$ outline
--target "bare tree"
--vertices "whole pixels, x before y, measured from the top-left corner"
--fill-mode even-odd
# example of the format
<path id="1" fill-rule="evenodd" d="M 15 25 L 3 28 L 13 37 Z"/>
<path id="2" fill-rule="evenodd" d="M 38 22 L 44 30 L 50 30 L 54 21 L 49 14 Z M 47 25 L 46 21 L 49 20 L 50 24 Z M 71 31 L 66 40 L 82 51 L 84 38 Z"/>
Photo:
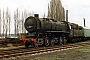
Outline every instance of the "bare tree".
<path id="1" fill-rule="evenodd" d="M 18 11 L 18 7 L 17 9 L 14 13 L 14 20 L 15 32 L 16 37 L 18 33 L 18 17 L 19 19 L 18 15 L 19 17 Z"/>
<path id="2" fill-rule="evenodd" d="M 48 6 L 48 18 L 52 18 L 58 21 L 66 21 L 64 19 L 66 18 L 62 16 L 66 15 L 65 14 L 64 8 L 63 8 L 60 0 L 51 0 L 49 5 Z"/>
<path id="3" fill-rule="evenodd" d="M 17 12 L 14 12 L 14 21 L 15 31 L 14 29 L 15 33 L 14 33 L 16 36 L 16 14 L 15 13 Z"/>
<path id="4" fill-rule="evenodd" d="M 24 25 L 25 19 L 31 15 L 34 15 L 34 12 L 30 12 L 25 9 L 26 10 L 22 11 L 22 25 L 21 23 L 22 27 L 22 33 L 26 33 L 27 32 L 25 28 L 24 29 Z"/>
<path id="5" fill-rule="evenodd" d="M 65 10 L 63 6 L 63 18 L 62 16 L 63 20 L 64 22 L 65 20 Z"/>
<path id="6" fill-rule="evenodd" d="M 14 21 L 15 31 L 15 35 L 17 35 L 17 19 L 16 12 L 14 12 Z"/>
<path id="7" fill-rule="evenodd" d="M 17 35 L 19 33 L 26 33 L 26 29 L 24 27 L 24 23 L 26 18 L 31 15 L 31 13 L 25 10 L 21 12 L 21 15 L 20 12 L 18 9 L 18 7 L 16 11 L 14 11 L 14 24 L 15 28 L 14 32 L 15 30 L 15 35 Z"/>
<path id="8" fill-rule="evenodd" d="M 24 33 L 24 13 L 22 11 L 22 33 Z"/>
<path id="9" fill-rule="evenodd" d="M 18 7 L 16 11 L 17 11 L 16 17 L 17 15 L 17 35 L 19 32 L 19 12 Z"/>
<path id="10" fill-rule="evenodd" d="M 1 17 L 1 8 L 0 11 L 0 37 L 1 35 L 1 29 L 2 25 L 1 22 L 2 24 L 1 20 L 2 22 Z"/>
<path id="11" fill-rule="evenodd" d="M 5 23 L 5 28 L 6 32 L 5 33 L 5 37 L 7 37 L 7 35 L 10 35 L 10 17 L 9 10 L 7 7 L 6 14 L 5 18 L 6 16 Z"/>
<path id="12" fill-rule="evenodd" d="M 20 14 L 20 12 L 18 8 L 14 11 L 14 25 L 15 29 L 11 29 L 14 30 L 16 37 L 18 33 L 26 33 L 26 29 L 24 27 L 24 23 L 26 18 L 31 15 L 35 13 L 31 12 L 33 13 L 27 11 L 27 10 L 22 11 L 22 14 Z M 10 27 L 11 19 L 11 17 L 10 12 L 8 8 L 8 6 L 6 10 L 3 9 L 1 14 L 1 8 L 0 11 L 0 36 L 2 32 L 3 36 L 8 37 L 6 36 L 10 36 L 10 32 L 11 28 L 10 30 L 11 25 Z M 13 20 L 13 19 L 12 18 L 12 20 Z"/>
<path id="13" fill-rule="evenodd" d="M 11 16 L 10 13 L 8 19 L 9 17 L 9 37 L 10 35 L 10 24 L 11 20 Z"/>
<path id="14" fill-rule="evenodd" d="M 23 21 L 22 19 L 23 23 L 22 21 L 23 27 L 22 25 L 23 29 L 23 33 L 26 33 L 26 29 L 24 27 L 24 23 L 26 18 L 31 15 L 31 13 L 25 10 L 24 9 L 23 16 Z"/>
<path id="15" fill-rule="evenodd" d="M 3 11 L 3 37 L 5 33 L 5 18 L 4 9 Z"/>

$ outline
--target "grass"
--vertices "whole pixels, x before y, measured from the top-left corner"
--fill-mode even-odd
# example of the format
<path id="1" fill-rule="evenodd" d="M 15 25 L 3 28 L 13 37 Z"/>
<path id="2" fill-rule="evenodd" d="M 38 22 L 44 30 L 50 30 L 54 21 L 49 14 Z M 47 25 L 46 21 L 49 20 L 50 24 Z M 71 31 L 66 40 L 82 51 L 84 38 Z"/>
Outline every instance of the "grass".
<path id="1" fill-rule="evenodd" d="M 5 50 L 14 49 L 23 48 L 25 46 L 14 46 L 12 47 L 1 47 L 0 50 Z"/>
<path id="2" fill-rule="evenodd" d="M 43 54 L 35 56 L 30 56 L 22 58 L 21 59 L 22 60 L 90 60 L 90 46 L 84 46 L 86 47 L 82 47 L 74 49 L 66 50 L 58 52 L 51 53 Z M 20 60 L 20 59 L 19 59 L 19 60 Z"/>

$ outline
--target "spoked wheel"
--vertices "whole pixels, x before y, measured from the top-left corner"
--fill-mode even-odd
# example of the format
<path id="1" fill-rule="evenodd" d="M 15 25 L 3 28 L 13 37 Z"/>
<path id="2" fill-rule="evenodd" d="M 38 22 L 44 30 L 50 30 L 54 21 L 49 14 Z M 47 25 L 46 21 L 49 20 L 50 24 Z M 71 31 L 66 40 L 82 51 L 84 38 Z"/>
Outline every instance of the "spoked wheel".
<path id="1" fill-rule="evenodd" d="M 34 48 L 38 48 L 38 44 L 36 42 L 34 45 L 33 43 Z"/>
<path id="2" fill-rule="evenodd" d="M 63 45 L 63 37 L 60 37 L 59 40 L 59 44 L 62 45 Z"/>
<path id="3" fill-rule="evenodd" d="M 54 41 L 53 38 L 50 42 L 51 46 L 54 46 Z"/>
<path id="4" fill-rule="evenodd" d="M 67 41 L 66 37 L 63 37 L 63 44 L 66 44 L 67 42 Z"/>
<path id="5" fill-rule="evenodd" d="M 47 38 L 45 38 L 45 46 L 49 46 L 49 39 Z"/>
<path id="6" fill-rule="evenodd" d="M 25 46 L 27 49 L 30 45 L 31 44 L 27 41 L 25 44 Z"/>
<path id="7" fill-rule="evenodd" d="M 75 41 L 75 39 L 72 39 L 72 43 L 76 42 Z"/>

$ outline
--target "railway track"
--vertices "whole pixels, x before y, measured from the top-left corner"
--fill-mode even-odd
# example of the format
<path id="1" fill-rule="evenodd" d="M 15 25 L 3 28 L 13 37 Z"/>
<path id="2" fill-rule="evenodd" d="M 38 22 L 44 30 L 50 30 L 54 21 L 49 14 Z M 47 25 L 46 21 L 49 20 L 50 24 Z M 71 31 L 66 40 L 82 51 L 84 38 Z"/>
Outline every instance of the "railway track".
<path id="1" fill-rule="evenodd" d="M 12 46 L 20 46 L 25 44 L 20 44 L 22 43 L 18 40 L 14 40 L 13 39 L 11 40 L 10 40 L 6 39 L 8 40 L 4 39 L 0 39 L 0 48 L 4 48 Z"/>
<path id="2" fill-rule="evenodd" d="M 5 50 L 1 50 L 0 53 L 0 59 L 7 59 L 20 57 L 29 55 L 29 56 L 42 54 L 47 53 L 49 53 L 59 51 L 70 49 L 77 48 L 84 46 L 90 46 L 90 42 L 80 42 L 82 43 L 77 43 L 64 45 L 60 46 L 46 47 L 41 47 L 36 49 L 34 48 L 27 48 L 29 49 L 23 48 L 17 49 Z"/>

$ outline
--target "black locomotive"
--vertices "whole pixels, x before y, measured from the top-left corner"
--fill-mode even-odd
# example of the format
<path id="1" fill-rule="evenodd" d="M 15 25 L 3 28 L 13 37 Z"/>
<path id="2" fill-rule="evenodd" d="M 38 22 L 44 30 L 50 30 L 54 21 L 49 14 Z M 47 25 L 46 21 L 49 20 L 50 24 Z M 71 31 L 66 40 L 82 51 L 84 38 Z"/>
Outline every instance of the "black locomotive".
<path id="1" fill-rule="evenodd" d="M 28 32 L 26 36 L 26 38 L 22 38 L 19 40 L 24 41 L 25 45 L 25 47 L 29 47 L 29 45 L 35 45 L 33 46 L 42 45 L 48 46 L 51 45 L 53 46 L 55 44 L 61 44 L 59 45 L 66 44 L 68 42 L 74 42 L 79 41 L 84 39 L 83 27 L 79 26 L 76 24 L 63 21 L 61 22 L 62 21 L 57 21 L 53 19 L 43 18 L 38 18 L 38 15 L 35 15 L 35 17 L 29 16 L 31 17 L 28 17 L 25 21 L 25 25 L 24 23 L 25 27 L 25 28 Z"/>

